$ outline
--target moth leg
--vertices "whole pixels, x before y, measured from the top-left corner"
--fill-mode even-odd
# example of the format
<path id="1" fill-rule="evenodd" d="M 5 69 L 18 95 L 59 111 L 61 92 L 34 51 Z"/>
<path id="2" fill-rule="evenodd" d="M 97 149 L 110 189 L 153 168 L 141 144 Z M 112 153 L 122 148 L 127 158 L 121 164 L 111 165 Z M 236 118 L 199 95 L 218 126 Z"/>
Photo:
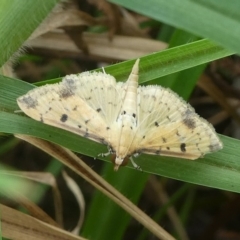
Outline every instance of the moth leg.
<path id="1" fill-rule="evenodd" d="M 14 113 L 23 113 L 23 111 L 21 110 L 14 110 Z"/>
<path id="2" fill-rule="evenodd" d="M 101 153 L 97 155 L 98 158 L 98 156 L 102 157 L 106 157 L 110 155 L 111 154 L 113 154 L 113 151 L 111 147 L 110 146 L 106 146 L 108 147 L 108 152 L 106 153 Z M 96 159 L 96 158 L 97 157 L 93 158 Z"/>
<path id="3" fill-rule="evenodd" d="M 110 151 L 106 153 L 101 153 L 96 156 L 105 157 L 106 157 L 110 155 L 112 153 Z"/>
<path id="4" fill-rule="evenodd" d="M 137 152 L 133 154 L 133 157 L 137 158 L 137 157 L 141 155 L 139 154 L 141 153 Z"/>
<path id="5" fill-rule="evenodd" d="M 134 162 L 133 157 L 130 157 L 130 160 L 134 168 L 140 171 L 142 171 L 141 167 Z M 133 155 L 134 157 L 139 155 L 138 153 L 137 155 L 135 154 Z"/>

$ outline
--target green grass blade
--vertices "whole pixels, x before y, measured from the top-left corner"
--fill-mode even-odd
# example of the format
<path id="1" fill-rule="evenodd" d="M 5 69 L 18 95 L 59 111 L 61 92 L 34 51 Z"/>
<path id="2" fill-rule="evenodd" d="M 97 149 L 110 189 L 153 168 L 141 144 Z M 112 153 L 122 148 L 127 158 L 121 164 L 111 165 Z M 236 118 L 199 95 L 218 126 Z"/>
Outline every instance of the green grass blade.
<path id="1" fill-rule="evenodd" d="M 206 63 L 184 70 L 162 77 L 154 81 L 151 81 L 151 84 L 159 84 L 165 87 L 171 88 L 174 92 L 178 93 L 181 97 L 185 99 L 185 100 L 188 99 L 198 80 L 201 74 L 205 68 L 206 67 Z M 197 37 L 189 33 L 182 30 L 177 29 L 172 35 L 172 36 L 171 40 L 169 44 L 169 48 L 172 48 L 178 46 L 187 42 L 191 39 L 191 41 L 196 41 Z M 180 81 L 184 81 L 184 84 L 179 84 Z M 195 42 L 194 45 L 199 43 Z"/>
<path id="2" fill-rule="evenodd" d="M 156 0 L 142 1 L 134 0 L 130 1 L 126 0 L 110 0 L 110 2 L 120 5 L 151 18 L 190 32 L 202 37 L 211 39 L 225 47 L 237 52 L 240 53 L 240 47 L 239 43 L 240 39 L 240 17 L 239 12 L 240 6 L 240 2 L 236 0 L 229 1 L 223 0 L 225 1 L 211 0 L 210 2 L 206 0 L 197 1 L 181 0 L 183 1 L 175 0 Z"/>
<path id="3" fill-rule="evenodd" d="M 140 77 L 139 82 L 144 83 L 155 80 L 161 77 L 200 65 L 206 63 L 210 62 L 214 60 L 228 56 L 233 54 L 233 52 L 229 50 L 223 48 L 208 40 L 204 39 L 191 43 L 179 46 L 159 52 L 151 54 L 141 58 L 140 67 Z M 106 72 L 116 77 L 117 81 L 126 81 L 129 73 L 130 72 L 134 62 L 134 60 L 125 62 L 110 66 L 105 68 Z"/>
<path id="4" fill-rule="evenodd" d="M 32 190 L 33 184 L 29 181 L 25 179 L 14 175 L 14 171 L 5 166 L 1 164 L 0 167 L 0 183 L 1 181 L 0 188 L 0 195 L 5 197 L 7 196 L 11 198 L 16 199 L 21 196 L 19 194 L 19 193 L 28 195 Z M 17 192 L 16 190 L 17 188 Z"/>
<path id="5" fill-rule="evenodd" d="M 2 66 L 22 45 L 31 34 L 37 27 L 41 23 L 56 4 L 59 0 L 50 0 L 46 1 L 38 0 L 20 0 L 0 0 L 0 43 L 0 53 L 1 51 L 0 60 L 0 66 Z"/>

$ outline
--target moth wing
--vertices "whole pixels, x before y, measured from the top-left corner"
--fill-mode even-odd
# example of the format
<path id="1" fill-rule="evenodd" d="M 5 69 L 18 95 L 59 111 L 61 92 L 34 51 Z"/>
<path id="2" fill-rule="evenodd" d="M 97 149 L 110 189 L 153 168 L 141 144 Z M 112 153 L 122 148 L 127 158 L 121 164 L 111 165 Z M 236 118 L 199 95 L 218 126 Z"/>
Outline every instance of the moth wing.
<path id="1" fill-rule="evenodd" d="M 123 91 L 124 82 L 119 82 L 117 83 L 115 78 L 108 74 L 100 72 L 84 72 L 78 75 L 68 75 L 63 79 L 62 83 L 76 95 L 82 99 L 102 117 L 107 124 L 107 125 L 111 125 L 117 118 L 122 105 L 122 103 L 125 91 Z"/>
<path id="2" fill-rule="evenodd" d="M 121 84 L 117 84 L 114 78 L 109 75 L 101 73 L 96 73 L 92 74 L 87 72 L 79 75 L 69 75 L 64 78 L 62 82 L 56 84 L 46 85 L 32 90 L 17 99 L 18 105 L 25 114 L 34 119 L 43 122 L 47 124 L 67 130 L 101 143 L 108 143 L 108 130 L 109 124 L 117 114 L 117 112 L 121 103 Z M 112 90 L 106 94 L 106 88 L 112 88 Z"/>
<path id="3" fill-rule="evenodd" d="M 137 152 L 152 154 L 160 154 L 160 155 L 177 157 L 191 159 L 196 159 L 208 153 L 216 151 L 222 148 L 222 144 L 212 126 L 205 120 L 197 115 L 192 107 L 188 104 L 180 97 L 169 89 L 158 86 L 148 86 L 146 87 L 139 87 L 138 92 L 138 128 L 135 139 L 134 145 Z"/>

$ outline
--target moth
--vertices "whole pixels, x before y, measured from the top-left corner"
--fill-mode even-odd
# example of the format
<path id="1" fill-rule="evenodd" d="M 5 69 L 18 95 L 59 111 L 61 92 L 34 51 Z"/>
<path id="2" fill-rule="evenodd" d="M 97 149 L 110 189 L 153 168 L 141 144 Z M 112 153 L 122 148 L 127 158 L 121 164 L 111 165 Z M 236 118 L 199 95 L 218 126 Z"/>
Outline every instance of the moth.
<path id="1" fill-rule="evenodd" d="M 189 159 L 193 160 L 203 156 L 208 153 L 220 150 L 223 146 L 214 129 L 207 121 L 197 115 L 192 107 L 171 90 L 157 85 L 142 86 L 138 86 L 139 59 L 137 59 L 126 82 L 116 82 L 116 79 L 112 76 L 103 72 L 84 72 L 78 75 L 68 75 L 59 83 L 42 86 L 31 90 L 16 100 L 20 108 L 25 114 L 34 119 L 43 123 L 67 130 L 76 134 L 107 145 L 110 152 L 102 155 L 114 154 L 115 158 L 113 161 L 114 165 L 114 170 L 118 170 L 119 166 L 126 165 L 129 158 L 132 162 L 134 167 L 137 167 L 133 160 L 133 156 L 137 156 L 142 153 Z"/>

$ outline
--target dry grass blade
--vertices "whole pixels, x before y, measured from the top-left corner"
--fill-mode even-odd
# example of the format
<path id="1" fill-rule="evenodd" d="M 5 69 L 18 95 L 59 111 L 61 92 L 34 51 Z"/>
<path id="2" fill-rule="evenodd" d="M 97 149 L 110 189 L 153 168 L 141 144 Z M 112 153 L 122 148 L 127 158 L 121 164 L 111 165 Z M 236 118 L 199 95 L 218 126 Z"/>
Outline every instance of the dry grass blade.
<path id="1" fill-rule="evenodd" d="M 232 116 L 240 125 L 240 117 L 237 113 L 235 109 L 226 101 L 226 98 L 222 91 L 215 85 L 212 82 L 211 77 L 210 79 L 207 75 L 203 75 L 198 82 L 198 86 L 206 92 L 217 102 L 228 112 L 230 116 Z"/>
<path id="2" fill-rule="evenodd" d="M 30 40 L 34 39 L 46 33 L 55 29 L 63 27 L 78 26 L 78 27 L 85 26 L 90 26 L 95 25 L 99 22 L 94 18 L 90 16 L 90 15 L 79 10 L 73 9 L 64 9 L 58 8 L 57 10 L 52 12 L 48 18 L 44 20 L 44 21 L 33 33 L 29 39 Z"/>
<path id="3" fill-rule="evenodd" d="M 19 192 L 18 195 L 17 199 L 15 199 L 11 196 L 9 195 L 5 195 L 8 197 L 18 205 L 19 205 L 25 208 L 29 213 L 32 216 L 44 222 L 57 227 L 60 227 L 60 225 L 59 225 L 48 215 L 40 208 L 34 203 L 27 198 L 22 195 Z"/>
<path id="4" fill-rule="evenodd" d="M 109 27 L 109 38 L 112 39 L 113 35 L 118 32 L 120 31 L 121 21 L 121 17 L 120 12 L 117 6 L 110 3 L 105 0 L 96 0 L 98 1 L 92 0 L 87 0 L 91 3 L 95 5 L 101 10 L 104 12 L 107 17 L 107 19 L 106 23 Z"/>
<path id="5" fill-rule="evenodd" d="M 123 35 L 132 36 L 140 36 L 144 38 L 148 38 L 148 29 L 144 29 L 139 27 L 139 23 L 134 15 L 130 13 L 130 12 L 123 8 L 120 8 L 121 13 L 123 18 L 121 22 L 122 25 Z M 144 16 L 140 16 L 141 18 Z"/>
<path id="6" fill-rule="evenodd" d="M 85 201 L 82 193 L 81 190 L 77 184 L 66 172 L 67 171 L 63 171 L 62 173 L 63 177 L 66 182 L 67 185 L 74 195 L 78 203 L 80 210 L 80 216 L 78 222 L 76 226 L 71 232 L 77 235 L 79 232 L 82 226 L 84 220 L 85 210 Z"/>
<path id="7" fill-rule="evenodd" d="M 78 27 L 72 26 L 70 27 L 62 27 L 62 28 L 69 37 L 77 47 L 79 49 L 83 52 L 83 53 L 88 54 L 88 48 L 87 44 L 84 40 L 82 36 L 83 32 L 85 29 L 85 27 Z"/>
<path id="8" fill-rule="evenodd" d="M 100 34 L 90 33 L 85 32 L 83 35 L 83 41 L 88 43 L 88 47 L 89 55 L 104 59 L 110 58 L 108 59 L 124 60 L 136 58 L 154 52 L 162 50 L 167 48 L 167 44 L 162 42 L 150 39 L 146 39 L 139 37 L 135 37 L 121 36 L 115 35 L 111 42 L 109 40 L 107 34 Z M 78 56 L 83 53 L 64 32 L 60 30 L 56 32 L 50 32 L 39 37 L 33 40 L 29 41 L 30 46 L 44 51 L 55 51 L 68 53 L 72 53 L 72 55 Z"/>
<path id="9" fill-rule="evenodd" d="M 229 118 L 229 116 L 228 112 L 227 112 L 223 110 L 207 119 L 208 121 L 209 122 L 214 126 L 220 123 Z"/>
<path id="10" fill-rule="evenodd" d="M 49 173 L 33 172 L 29 172 L 5 171 L 6 174 L 15 176 L 27 179 L 41 183 L 48 185 L 52 187 L 54 202 L 56 220 L 59 226 L 63 226 L 63 220 L 62 201 L 61 196 L 59 190 L 57 186 L 56 180 L 53 175 Z M 23 205 L 27 208 L 31 215 L 45 222 L 52 223 L 50 224 L 56 225 L 55 221 L 51 222 L 53 221 L 48 215 L 46 216 L 45 212 L 38 208 L 39 207 L 26 199 L 23 200 L 25 201 L 20 203 Z"/>
<path id="11" fill-rule="evenodd" d="M 52 225 L 57 226 L 59 227 L 62 222 L 62 216 L 60 222 L 59 220 L 59 224 L 57 223 L 48 215 L 40 208 L 34 203 L 24 196 L 25 195 L 34 194 L 35 185 L 31 184 L 31 187 L 28 192 L 24 192 L 18 188 L 14 188 L 9 191 L 8 187 L 4 190 L 3 188 L 0 194 L 4 195 L 17 205 L 19 205 L 23 207 L 34 217 Z M 6 176 L 13 177 L 19 180 L 24 179 L 22 180 L 26 180 L 26 177 L 24 177 L 24 173 L 15 171 L 9 171 L 5 170 L 7 171 L 0 171 L 0 175 L 2 176 Z"/>
<path id="12" fill-rule="evenodd" d="M 172 206 L 170 206 L 167 211 L 168 216 L 170 219 L 177 233 L 181 240 L 189 240 L 189 239 L 180 219 L 178 216 L 176 211 L 174 207 Z M 169 198 L 167 194 L 164 190 L 161 183 L 159 182 L 155 176 L 150 176 L 149 180 L 149 184 L 153 190 L 154 191 L 154 195 L 160 203 L 162 205 L 167 203 L 168 201 L 169 203 Z"/>
<path id="13" fill-rule="evenodd" d="M 84 53 L 88 53 L 88 49 L 87 45 L 82 36 L 82 34 L 86 27 L 89 26 L 96 25 L 98 21 L 94 18 L 87 14 L 79 10 L 73 9 L 68 9 L 64 10 L 59 7 L 57 11 L 53 11 L 50 15 L 34 32 L 30 37 L 27 42 L 29 45 L 29 41 L 38 37 L 46 33 L 54 30 L 59 28 L 64 29 L 67 35 L 72 39 L 75 44 L 77 48 L 81 49 Z"/>
<path id="14" fill-rule="evenodd" d="M 103 193 L 110 198 L 127 212 L 144 226 L 151 232 L 160 239 L 165 240 L 173 240 L 174 238 L 162 228 L 142 211 L 113 187 L 97 174 L 72 152 L 60 146 L 43 140 L 28 136 L 24 135 L 19 135 L 18 133 L 17 137 L 26 141 L 41 149 L 62 162 L 70 168 L 81 176 L 87 181 Z"/>
<path id="15" fill-rule="evenodd" d="M 59 228 L 52 226 L 25 214 L 18 211 L 10 208 L 3 205 L 0 205 L 1 216 L 1 220 L 2 236 L 6 238 L 13 239 L 24 240 L 28 239 L 35 240 L 40 240 L 44 239 L 53 240 L 83 240 L 84 238 L 79 237 L 72 234 Z"/>

